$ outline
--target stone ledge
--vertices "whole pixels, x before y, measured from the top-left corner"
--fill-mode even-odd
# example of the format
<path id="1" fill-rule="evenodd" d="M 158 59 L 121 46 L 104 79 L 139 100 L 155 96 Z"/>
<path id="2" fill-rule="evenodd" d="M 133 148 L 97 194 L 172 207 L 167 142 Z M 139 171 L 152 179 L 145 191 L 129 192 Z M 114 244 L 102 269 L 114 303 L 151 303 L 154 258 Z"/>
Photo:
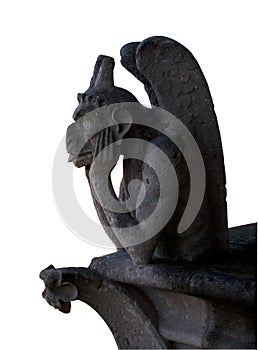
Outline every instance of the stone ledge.
<path id="1" fill-rule="evenodd" d="M 178 264 L 171 264 L 159 262 L 142 267 L 135 267 L 126 252 L 119 252 L 93 259 L 91 263 L 90 268 L 106 278 L 118 282 L 134 285 L 160 289 L 224 302 L 238 303 L 247 306 L 254 306 L 256 302 L 256 264 L 251 263 L 256 258 L 244 254 L 253 250 L 256 245 L 256 224 L 251 224 L 230 229 L 230 254 L 228 260 L 217 264 L 205 264 L 199 265 L 190 263 Z M 240 256 L 243 258 L 238 261 L 235 258 Z"/>

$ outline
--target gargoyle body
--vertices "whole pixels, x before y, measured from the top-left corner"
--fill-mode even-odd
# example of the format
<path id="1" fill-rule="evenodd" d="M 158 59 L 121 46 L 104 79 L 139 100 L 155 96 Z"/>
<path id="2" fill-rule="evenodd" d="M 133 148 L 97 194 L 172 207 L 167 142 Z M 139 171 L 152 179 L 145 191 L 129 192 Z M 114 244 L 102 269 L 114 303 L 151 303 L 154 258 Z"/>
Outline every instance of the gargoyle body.
<path id="1" fill-rule="evenodd" d="M 67 130 L 67 148 L 71 159 L 77 167 L 84 167 L 92 192 L 92 196 L 99 218 L 109 237 L 118 248 L 126 250 L 136 264 L 141 265 L 148 264 L 154 257 L 178 261 L 193 261 L 221 256 L 228 248 L 227 216 L 224 161 L 219 130 L 211 96 L 204 76 L 196 60 L 186 48 L 174 40 L 163 37 L 153 37 L 143 41 L 127 44 L 121 50 L 121 62 L 124 67 L 143 83 L 153 108 L 141 107 L 150 115 L 156 106 L 172 114 L 181 121 L 190 132 L 198 146 L 202 156 L 206 174 L 205 181 L 205 190 L 200 208 L 191 225 L 182 233 L 178 233 L 178 226 L 188 204 L 190 189 L 192 185 L 188 167 L 182 152 L 166 135 L 154 128 L 132 123 L 129 111 L 118 110 L 115 106 L 114 115 L 121 120 L 120 124 L 108 127 L 94 135 L 83 147 L 78 156 L 72 151 L 76 134 L 75 130 L 82 117 L 87 124 L 87 114 L 104 106 L 123 103 L 137 103 L 137 99 L 129 92 L 114 85 L 113 77 L 114 61 L 111 57 L 99 56 L 95 66 L 89 89 L 84 94 L 78 94 L 79 104 L 73 115 L 75 122 Z M 156 160 L 150 152 L 146 152 L 144 159 L 123 159 L 123 176 L 120 188 L 120 194 L 118 199 L 113 189 L 110 174 L 108 174 L 109 190 L 122 208 L 128 201 L 130 194 L 128 189 L 132 180 L 139 179 L 145 186 L 145 197 L 139 206 L 127 212 L 114 212 L 103 207 L 96 198 L 96 187 L 92 184 L 103 181 L 102 174 L 95 174 L 94 180 L 90 177 L 92 165 L 101 151 L 114 142 L 119 142 L 126 139 L 141 139 L 163 151 L 175 169 L 179 188 L 177 203 L 169 221 L 151 238 L 135 245 L 122 244 L 113 227 L 133 227 L 140 223 L 145 222 L 154 210 L 158 202 L 160 193 L 160 185 L 158 177 L 149 161 L 151 157 L 154 165 Z M 180 139 L 180 135 L 175 129 L 175 136 Z M 123 145 L 118 153 L 124 154 Z M 130 117 L 124 119 L 123 113 Z M 174 193 L 168 193 L 172 198 Z"/>

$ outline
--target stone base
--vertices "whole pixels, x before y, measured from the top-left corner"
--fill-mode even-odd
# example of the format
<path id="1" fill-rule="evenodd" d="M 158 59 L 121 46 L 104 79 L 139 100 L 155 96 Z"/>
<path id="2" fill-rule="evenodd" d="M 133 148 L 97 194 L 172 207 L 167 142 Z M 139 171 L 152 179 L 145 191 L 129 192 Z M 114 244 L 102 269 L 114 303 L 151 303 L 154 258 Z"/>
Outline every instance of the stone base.
<path id="1" fill-rule="evenodd" d="M 257 232 L 256 223 L 230 229 L 230 254 L 227 260 L 216 264 L 196 264 L 186 263 L 177 265 L 159 261 L 144 267 L 135 267 L 127 254 L 123 252 L 119 252 L 94 259 L 88 269 L 80 268 L 56 269 L 52 266 L 42 272 L 41 277 L 46 284 L 45 297 L 50 304 L 64 312 L 70 312 L 69 302 L 76 299 L 84 301 L 94 308 L 104 319 L 112 331 L 120 349 L 144 349 L 201 348 L 210 349 L 214 348 L 231 349 L 256 348 L 256 236 Z"/>

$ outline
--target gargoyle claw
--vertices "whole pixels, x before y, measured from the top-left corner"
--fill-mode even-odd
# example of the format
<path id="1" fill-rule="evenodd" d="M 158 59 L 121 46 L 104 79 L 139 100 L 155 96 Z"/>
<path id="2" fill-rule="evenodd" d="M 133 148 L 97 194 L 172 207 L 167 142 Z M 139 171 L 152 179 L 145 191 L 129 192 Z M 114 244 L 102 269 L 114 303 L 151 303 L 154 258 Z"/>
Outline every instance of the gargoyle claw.
<path id="1" fill-rule="evenodd" d="M 52 306 L 65 313 L 69 313 L 71 308 L 71 301 L 75 300 L 78 296 L 78 292 L 76 287 L 73 283 L 63 281 L 63 278 L 61 270 L 55 269 L 53 265 L 51 265 L 40 273 L 40 278 L 45 282 L 45 288 L 42 294 L 43 298 Z"/>

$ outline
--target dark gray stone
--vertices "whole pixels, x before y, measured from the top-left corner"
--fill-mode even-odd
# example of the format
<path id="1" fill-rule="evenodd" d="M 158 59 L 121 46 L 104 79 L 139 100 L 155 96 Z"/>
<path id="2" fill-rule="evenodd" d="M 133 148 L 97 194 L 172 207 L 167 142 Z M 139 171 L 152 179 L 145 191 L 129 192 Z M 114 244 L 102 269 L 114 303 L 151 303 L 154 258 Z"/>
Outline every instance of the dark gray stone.
<path id="1" fill-rule="evenodd" d="M 134 267 L 133 263 L 125 252 L 119 252 L 93 259 L 90 268 L 109 279 L 123 283 L 160 289 L 177 293 L 181 293 L 204 298 L 211 298 L 217 301 L 228 303 L 237 303 L 250 306 L 254 306 L 256 301 L 256 277 L 255 279 L 256 268 L 255 264 L 243 263 L 239 263 L 234 259 L 235 249 L 234 245 L 238 240 L 239 235 L 235 231 L 241 231 L 243 240 L 242 245 L 248 247 L 250 240 L 256 240 L 256 224 L 230 229 L 231 243 L 234 253 L 229 255 L 227 259 L 218 264 L 205 263 L 199 264 L 187 263 L 179 264 L 165 263 L 159 260 L 155 261 L 147 266 L 141 267 Z M 244 240 L 244 231 L 248 239 Z M 242 247 L 244 253 L 246 248 Z"/>
<path id="2" fill-rule="evenodd" d="M 124 251 L 93 259 L 89 268 L 69 268 L 55 269 L 52 265 L 41 272 L 40 276 L 44 281 L 46 287 L 43 296 L 50 305 L 66 313 L 70 311 L 70 305 L 72 300 L 80 300 L 90 305 L 102 316 L 111 330 L 120 349 L 167 349 L 178 348 L 235 349 L 256 348 L 256 263 L 244 262 L 238 263 L 234 260 L 236 249 L 234 245 L 241 241 L 241 253 L 248 247 L 251 241 L 256 241 L 256 224 L 229 229 L 230 243 L 235 254 L 229 254 L 227 260 L 219 264 L 208 264 L 200 266 L 193 264 L 186 263 L 179 265 L 166 264 L 157 261 L 153 264 L 143 267 L 136 267 Z"/>
<path id="3" fill-rule="evenodd" d="M 79 105 L 74 113 L 75 123 L 68 128 L 67 137 L 67 148 L 72 160 L 78 167 L 85 166 L 87 179 L 92 190 L 92 180 L 89 176 L 91 166 L 97 156 L 105 147 L 114 142 L 132 138 L 145 140 L 157 146 L 166 154 L 176 170 L 179 186 L 179 197 L 175 211 L 168 223 L 154 236 L 143 243 L 132 246 L 127 246 L 121 242 L 114 231 L 115 227 L 132 227 L 145 220 L 150 214 L 158 200 L 159 194 L 159 182 L 152 170 L 146 163 L 151 154 L 146 154 L 145 162 L 133 159 L 124 159 L 123 178 L 121 184 L 120 203 L 129 196 L 128 186 L 132 179 L 139 179 L 146 183 L 147 192 L 146 197 L 141 207 L 132 212 L 124 213 L 111 212 L 102 207 L 93 194 L 93 201 L 100 219 L 109 237 L 118 248 L 124 247 L 135 263 L 139 265 L 147 265 L 154 256 L 168 258 L 172 261 L 198 261 L 206 259 L 221 259 L 228 249 L 227 212 L 226 204 L 225 173 L 222 146 L 216 117 L 207 83 L 198 64 L 193 56 L 184 46 L 173 40 L 163 37 L 152 37 L 140 43 L 131 43 L 126 45 L 121 49 L 122 65 L 143 83 L 153 105 L 161 108 L 171 113 L 181 120 L 191 133 L 200 149 L 203 158 L 206 174 L 206 189 L 201 207 L 194 221 L 182 235 L 178 233 L 178 227 L 187 205 L 191 183 L 187 166 L 181 152 L 174 144 L 158 131 L 145 127 L 124 122 L 120 124 L 120 131 L 114 126 L 101 131 L 85 144 L 78 157 L 74 157 L 72 145 L 76 143 L 76 139 L 81 125 L 80 118 L 84 118 L 84 128 L 87 123 L 87 113 L 101 107 L 123 102 L 136 102 L 137 100 L 131 93 L 115 86 L 113 76 L 114 62 L 113 58 L 105 56 L 99 56 L 95 66 L 89 89 L 84 93 L 78 95 Z M 102 174 L 96 174 L 94 181 L 96 185 L 95 190 L 101 192 Z M 143 107 L 143 113 L 155 113 L 155 109 L 150 110 Z M 113 188 L 109 175 L 109 189 Z M 124 154 L 121 146 L 120 154 Z"/>
<path id="4" fill-rule="evenodd" d="M 151 300 L 158 313 L 159 325 L 159 332 L 164 338 L 173 342 L 172 348 L 189 348 L 189 346 L 197 348 L 256 348 L 256 251 L 252 259 L 246 257 L 246 261 L 238 262 L 234 259 L 238 257 L 236 245 L 241 243 L 239 250 L 244 258 L 246 252 L 250 252 L 250 245 L 256 244 L 257 230 L 256 224 L 251 224 L 234 228 L 229 230 L 231 253 L 223 263 L 202 265 L 190 264 L 172 265 L 156 261 L 154 264 L 143 267 L 135 267 L 129 257 L 125 253 L 120 252 L 93 259 L 90 268 L 108 279 L 127 285 L 131 285 L 144 292 L 147 298 Z"/>
<path id="5" fill-rule="evenodd" d="M 93 259 L 89 268 L 64 268 L 56 269 L 51 265 L 40 273 L 40 278 L 46 283 L 43 296 L 50 305 L 65 313 L 70 313 L 71 301 L 80 300 L 88 304 L 101 315 L 111 329 L 119 349 L 167 349 L 226 348 L 230 349 L 256 348 L 256 249 L 257 225 L 253 224 L 227 229 L 227 216 L 224 161 L 220 135 L 212 100 L 207 83 L 196 60 L 186 48 L 174 40 L 163 37 L 153 37 L 140 42 L 129 43 L 121 49 L 121 64 L 143 83 L 152 104 L 150 109 L 140 105 L 132 94 L 126 90 L 115 86 L 113 78 L 114 59 L 103 55 L 98 57 L 89 88 L 86 92 L 78 95 L 79 104 L 73 115 L 75 122 L 67 129 L 67 149 L 71 160 L 78 167 L 84 167 L 99 218 L 109 237 L 119 249 L 116 253 Z M 179 195 L 175 212 L 164 228 L 153 237 L 137 245 L 123 245 L 115 230 L 136 226 L 140 222 L 146 221 L 158 201 L 160 185 L 159 180 L 153 169 L 147 164 L 153 153 L 145 151 L 143 159 L 123 159 L 123 176 L 119 198 L 115 195 L 110 178 L 110 172 L 105 175 L 112 196 L 123 206 L 129 195 L 128 184 L 135 178 L 145 183 L 146 191 L 144 202 L 133 210 L 123 213 L 108 210 L 95 198 L 96 190 L 100 192 L 107 163 L 101 163 L 101 170 L 93 179 L 90 175 L 95 159 L 105 147 L 119 140 L 117 159 L 123 153 L 122 140 L 139 138 L 159 147 L 166 155 L 175 168 L 179 185 Z M 75 151 L 80 134 L 85 136 L 83 127 L 90 130 L 89 115 L 92 111 L 97 118 L 103 106 L 110 113 L 117 112 L 114 105 L 122 102 L 141 107 L 141 116 L 155 117 L 159 107 L 171 113 L 181 120 L 191 133 L 199 147 L 206 171 L 206 186 L 202 204 L 195 219 L 182 235 L 178 233 L 178 226 L 188 203 L 191 177 L 182 150 L 157 129 L 131 122 L 133 108 L 119 110 L 120 116 L 128 116 L 119 124 L 113 124 L 93 135 L 79 150 Z M 162 210 L 172 210 L 170 201 Z M 173 129 L 177 138 L 183 137 L 178 131 Z M 172 190 L 170 195 L 176 197 Z"/>
<path id="6" fill-rule="evenodd" d="M 178 118 L 184 122 L 195 138 L 203 156 L 205 164 L 207 176 L 207 192 L 209 200 L 209 208 L 211 215 L 211 226 L 210 228 L 217 237 L 217 243 L 224 250 L 228 239 L 227 234 L 227 217 L 224 162 L 220 134 L 212 100 L 206 80 L 197 62 L 191 53 L 182 45 L 174 40 L 167 38 L 158 36 L 146 39 L 138 45 L 135 58 L 137 68 L 149 83 L 157 99 L 157 105 L 173 114 Z"/>
<path id="7" fill-rule="evenodd" d="M 91 306 L 106 322 L 113 334 L 119 349 L 168 349 L 169 343 L 159 333 L 157 329 L 157 317 L 156 312 L 150 301 L 144 297 L 141 292 L 129 287 L 125 287 L 119 284 L 106 279 L 87 268 L 67 268 L 55 269 L 52 265 L 41 272 L 40 277 L 44 282 L 46 287 L 42 295 L 50 305 L 65 313 L 70 312 L 70 302 L 74 300 L 79 300 L 84 302 Z M 59 292 L 60 285 L 56 282 L 58 279 L 64 286 L 70 286 L 73 292 L 65 295 Z"/>

